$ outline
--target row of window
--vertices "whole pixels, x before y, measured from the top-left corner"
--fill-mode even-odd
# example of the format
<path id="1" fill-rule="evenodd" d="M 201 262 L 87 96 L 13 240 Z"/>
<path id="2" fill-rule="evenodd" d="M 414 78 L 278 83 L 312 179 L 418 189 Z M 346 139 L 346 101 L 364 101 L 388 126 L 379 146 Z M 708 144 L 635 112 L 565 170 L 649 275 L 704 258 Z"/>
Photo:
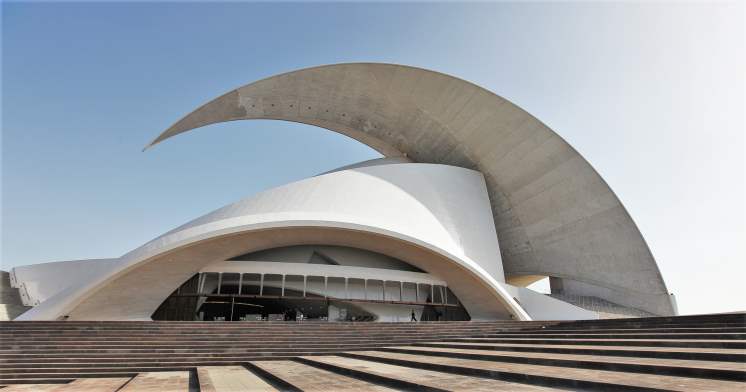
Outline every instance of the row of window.
<path id="1" fill-rule="evenodd" d="M 199 294 L 204 295 L 219 294 L 275 296 L 284 297 L 327 298 L 371 300 L 458 305 L 456 297 L 447 287 L 420 283 L 356 278 L 247 273 L 201 273 L 196 275 L 179 288 L 179 294 Z"/>

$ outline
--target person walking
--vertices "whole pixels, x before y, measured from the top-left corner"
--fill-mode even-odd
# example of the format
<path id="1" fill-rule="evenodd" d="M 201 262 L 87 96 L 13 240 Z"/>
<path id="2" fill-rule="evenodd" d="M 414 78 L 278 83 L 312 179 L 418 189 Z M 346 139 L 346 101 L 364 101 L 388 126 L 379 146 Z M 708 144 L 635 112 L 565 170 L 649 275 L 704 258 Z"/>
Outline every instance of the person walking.
<path id="1" fill-rule="evenodd" d="M 412 308 L 411 315 L 411 321 L 413 322 L 417 322 L 417 318 L 416 318 L 414 310 Z"/>

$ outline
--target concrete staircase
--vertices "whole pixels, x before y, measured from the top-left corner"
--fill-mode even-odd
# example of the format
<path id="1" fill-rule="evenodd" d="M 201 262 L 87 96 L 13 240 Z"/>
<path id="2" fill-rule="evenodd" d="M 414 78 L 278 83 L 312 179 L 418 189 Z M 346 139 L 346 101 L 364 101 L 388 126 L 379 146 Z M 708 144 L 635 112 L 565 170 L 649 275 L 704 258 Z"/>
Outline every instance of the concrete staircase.
<path id="1" fill-rule="evenodd" d="M 709 390 L 746 390 L 746 314 L 734 314 L 563 322 L 442 322 L 398 323 L 168 322 L 0 322 L 0 385 L 9 385 L 0 392 L 23 390 L 44 391 L 153 391 L 336 390 L 390 390 L 527 391 L 556 389 L 589 390 Z"/>

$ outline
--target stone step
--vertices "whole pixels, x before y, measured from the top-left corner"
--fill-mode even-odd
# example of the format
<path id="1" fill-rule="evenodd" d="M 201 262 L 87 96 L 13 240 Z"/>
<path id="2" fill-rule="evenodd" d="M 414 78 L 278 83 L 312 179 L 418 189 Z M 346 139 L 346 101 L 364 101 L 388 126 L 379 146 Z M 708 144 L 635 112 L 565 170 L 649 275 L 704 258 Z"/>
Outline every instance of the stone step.
<path id="1" fill-rule="evenodd" d="M 180 350 L 168 350 L 153 352 L 143 350 L 132 352 L 125 351 L 115 352 L 93 352 L 71 353 L 64 352 L 40 353 L 27 354 L 25 357 L 23 353 L 4 354 L 0 354 L 0 360 L 11 362 L 15 360 L 25 360 L 36 361 L 45 359 L 64 358 L 91 358 L 95 359 L 103 357 L 128 358 L 135 358 L 139 357 L 154 358 L 165 356 L 170 357 L 197 356 L 245 355 L 249 353 L 259 355 L 299 355 L 309 353 L 324 353 L 340 351 L 339 347 L 333 347 L 286 349 L 288 348 L 254 350 L 250 348 L 246 349 L 236 349 L 214 350 L 207 349 L 199 351 L 191 350 L 187 348 Z M 387 343 L 373 347 L 366 345 L 356 345 L 343 346 L 346 350 L 365 349 L 369 349 L 387 346 Z"/>
<path id="2" fill-rule="evenodd" d="M 527 333 L 523 333 L 505 334 L 501 333 L 489 334 L 483 337 L 498 338 L 504 337 L 515 338 L 525 337 L 528 338 L 536 337 L 547 338 L 562 338 L 585 339 L 589 338 L 596 339 L 674 339 L 719 340 L 746 340 L 746 334 L 740 333 L 630 333 L 600 334 L 572 333 L 564 333 L 560 334 L 554 333 L 550 334 L 532 333 Z"/>
<path id="3" fill-rule="evenodd" d="M 331 334 L 342 337 L 351 337 L 363 335 L 374 337 L 385 337 L 396 336 L 401 337 L 444 336 L 505 337 L 520 337 L 524 336 L 541 337 L 591 337 L 595 338 L 612 336 L 627 337 L 652 336 L 667 338 L 685 338 L 689 336 L 723 340 L 732 339 L 746 339 L 746 330 L 732 331 L 720 331 L 708 329 L 697 332 L 688 329 L 683 332 L 678 331 L 658 332 L 651 330 L 618 330 L 612 334 L 605 331 L 579 331 L 559 332 L 552 330 L 490 331 L 454 331 L 448 330 L 426 331 L 374 332 L 356 331 L 334 332 L 318 332 L 290 333 L 265 331 L 259 332 L 255 331 L 239 330 L 226 332 L 196 331 L 186 331 L 181 333 L 165 332 L 139 332 L 135 333 L 115 332 L 92 332 L 75 334 L 47 332 L 35 334 L 9 334 L 3 333 L 0 337 L 0 342 L 21 341 L 102 340 L 106 339 L 115 340 L 138 339 L 142 338 L 175 339 L 234 338 L 250 338 L 281 337 L 290 339 L 297 338 L 310 338 L 325 337 Z"/>
<path id="4" fill-rule="evenodd" d="M 87 358 L 44 358 L 36 360 L 22 359 L 17 362 L 14 360 L 3 361 L 0 365 L 0 369 L 4 368 L 21 367 L 34 367 L 51 365 L 62 367 L 109 366 L 124 366 L 135 363 L 146 363 L 188 362 L 196 364 L 219 362 L 228 362 L 237 363 L 252 360 L 282 358 L 290 358 L 301 355 L 317 355 L 334 353 L 336 351 L 322 352 L 314 352 L 304 352 L 284 353 L 280 352 L 264 353 L 258 353 L 250 352 L 231 355 L 197 355 L 173 356 L 166 355 L 159 357 L 146 356 L 142 357 L 107 357 L 99 358 L 95 357 Z"/>
<path id="5" fill-rule="evenodd" d="M 346 391 L 387 392 L 396 391 L 396 389 L 386 387 L 314 367 L 294 361 L 255 361 L 249 362 L 249 367 L 269 382 L 279 389 L 285 391 L 316 391 L 320 392 L 333 391 Z"/>
<path id="6" fill-rule="evenodd" d="M 96 330 L 105 331 L 160 331 L 194 329 L 226 330 L 237 329 L 269 329 L 290 331 L 321 330 L 325 331 L 359 329 L 384 330 L 410 329 L 429 330 L 446 328 L 461 329 L 528 329 L 581 330 L 638 329 L 643 328 L 660 330 L 674 328 L 743 328 L 746 323 L 742 322 L 726 323 L 721 322 L 705 323 L 700 322 L 690 323 L 671 323 L 663 324 L 629 323 L 610 325 L 593 325 L 565 324 L 554 322 L 510 322 L 506 323 L 494 322 L 451 322 L 447 321 L 437 322 L 418 322 L 414 323 L 402 322 L 392 323 L 374 322 L 325 322 L 321 323 L 285 321 L 240 321 L 226 322 L 210 321 L 190 322 L 184 321 L 176 322 L 137 321 L 124 324 L 116 322 L 76 322 L 72 321 L 60 322 L 0 321 L 0 331 L 12 332 L 55 330 L 75 332 Z"/>
<path id="7" fill-rule="evenodd" d="M 62 390 L 69 384 L 43 384 L 23 384 L 11 385 L 1 389 L 5 392 L 54 392 Z"/>
<path id="8" fill-rule="evenodd" d="M 288 329 L 256 328 L 251 327 L 241 328 L 200 328 L 196 327 L 192 329 L 187 328 L 183 329 L 151 330 L 107 330 L 55 331 L 50 329 L 3 331 L 3 335 L 24 336 L 24 334 L 31 336 L 53 333 L 62 336 L 66 335 L 75 336 L 80 336 L 92 333 L 117 335 L 125 333 L 130 334 L 148 334 L 152 333 L 161 334 L 178 334 L 186 332 L 190 332 L 196 334 L 217 334 L 221 333 L 230 334 L 243 332 L 244 333 L 258 333 L 306 334 L 321 333 L 351 333 L 355 332 L 378 333 L 400 333 L 404 334 L 415 333 L 422 333 L 445 332 L 452 333 L 475 332 L 526 331 L 543 331 L 535 329 L 522 329 L 514 328 L 510 329 L 498 328 L 430 328 L 426 329 L 414 328 L 408 329 L 404 328 L 400 329 L 358 329 L 352 328 L 333 330 L 307 329 L 302 329 L 292 330 Z"/>
<path id="9" fill-rule="evenodd" d="M 267 392 L 279 391 L 277 389 L 255 374 L 249 371 L 244 366 L 201 366 L 197 368 L 197 376 L 199 383 L 200 392 L 236 392 L 240 391 Z"/>
<path id="10" fill-rule="evenodd" d="M 564 339 L 558 338 L 554 339 L 536 338 L 457 338 L 455 339 L 443 339 L 443 341 L 448 341 L 478 343 L 503 343 L 537 345 L 549 345 L 553 344 L 562 345 L 590 345 L 623 346 L 660 347 L 679 347 L 704 348 L 746 349 L 746 342 L 742 341 L 724 340 L 668 340 L 646 339 Z"/>
<path id="11" fill-rule="evenodd" d="M 746 369 L 743 363 L 649 358 L 625 358 L 595 355 L 532 353 L 518 353 L 507 351 L 494 351 L 405 346 L 389 347 L 378 351 L 383 351 L 442 357 L 471 359 L 552 366 L 562 367 L 620 371 L 634 373 L 642 373 L 742 381 L 746 381 Z"/>
<path id="12" fill-rule="evenodd" d="M 588 335 L 611 333 L 704 333 L 746 333 L 746 327 L 729 327 L 725 328 L 701 327 L 667 328 L 660 329 L 658 328 L 624 328 L 602 329 L 581 329 L 575 328 L 569 329 L 554 328 L 553 327 L 538 329 L 527 329 L 500 331 L 498 333 L 507 334 L 534 333 L 541 334 L 546 333 L 550 334 L 555 333 L 580 333 Z"/>
<path id="13" fill-rule="evenodd" d="M 156 369 L 185 369 L 196 366 L 230 366 L 239 365 L 251 361 L 286 359 L 298 358 L 295 356 L 289 356 L 278 358 L 269 358 L 253 355 L 245 355 L 240 357 L 220 358 L 197 358 L 186 360 L 175 359 L 166 361 L 142 361 L 98 362 L 64 363 L 51 362 L 26 366 L 0 367 L 0 375 L 10 374 L 59 373 L 67 373 L 71 374 L 80 373 L 109 372 L 127 372 L 156 371 Z"/>
<path id="14" fill-rule="evenodd" d="M 451 374 L 434 371 L 401 366 L 337 356 L 315 356 L 298 358 L 301 363 L 348 376 L 388 386 L 402 390 L 453 391 L 471 391 L 478 392 L 509 391 L 524 392 L 555 391 L 556 389 L 537 386 L 455 374 Z"/>
<path id="15" fill-rule="evenodd" d="M 3 392 L 115 392 L 120 390 L 120 388 L 131 380 L 131 377 L 125 377 L 121 378 L 98 378 L 76 379 L 68 383 L 46 384 L 22 384 L 12 385 L 2 389 Z"/>
<path id="16" fill-rule="evenodd" d="M 232 374 L 241 382 L 253 380 L 279 390 L 300 390 L 299 382 L 310 390 L 334 390 L 334 382 L 357 383 L 362 388 L 441 390 L 465 390 L 458 385 L 472 385 L 466 390 L 479 390 L 484 382 L 499 390 L 497 379 L 504 383 L 521 382 L 506 390 L 535 390 L 542 385 L 563 388 L 634 390 L 673 389 L 719 389 L 746 386 L 744 381 L 746 350 L 744 315 L 715 317 L 656 318 L 609 322 L 605 320 L 570 322 L 516 322 L 348 323 L 290 322 L 23 322 L 0 323 L 0 385 L 14 383 L 37 384 L 64 383 L 114 377 L 125 378 L 149 374 L 157 386 L 156 373 L 177 372 L 187 373 L 187 387 L 197 390 L 201 381 L 205 388 L 217 388 L 209 373 Z M 321 383 L 319 373 L 333 383 Z M 663 383 L 655 384 L 652 377 L 659 377 Z"/>
<path id="17" fill-rule="evenodd" d="M 18 341 L 29 342 L 54 341 L 102 341 L 139 340 L 143 339 L 152 340 L 196 340 L 213 339 L 217 340 L 224 339 L 272 339 L 276 340 L 303 339 L 315 339 L 332 335 L 330 334 L 303 334 L 291 335 L 266 333 L 268 334 L 237 333 L 233 334 L 217 334 L 213 335 L 207 334 L 202 335 L 180 334 L 167 335 L 153 334 L 132 335 L 128 334 L 121 334 L 117 336 L 100 336 L 96 335 L 66 336 L 20 337 L 3 336 L 0 341 L 5 344 Z M 402 338 L 434 337 L 472 336 L 477 337 L 514 336 L 491 333 L 463 332 L 459 333 L 447 332 L 438 333 L 386 334 L 378 333 L 334 333 L 334 337 L 345 338 L 356 338 L 362 335 L 371 339 L 378 338 Z M 544 336 L 539 334 L 529 334 L 529 336 Z M 699 336 L 710 336 L 707 334 L 700 334 Z"/>
<path id="18" fill-rule="evenodd" d="M 139 373 L 130 381 L 119 390 L 119 392 L 162 392 L 166 391 L 171 392 L 188 392 L 197 388 L 190 388 L 190 381 L 191 376 L 189 371 L 174 371 L 168 372 Z"/>
<path id="19" fill-rule="evenodd" d="M 428 338 L 433 339 L 474 338 L 491 338 L 495 335 L 467 334 L 428 334 L 408 336 L 397 335 L 381 336 L 372 336 L 364 334 L 358 334 L 354 336 L 347 336 L 334 334 L 305 337 L 292 337 L 274 336 L 252 337 L 237 336 L 217 337 L 192 337 L 185 335 L 179 338 L 175 337 L 167 339 L 161 339 L 156 335 L 150 335 L 149 337 L 133 338 L 124 337 L 120 339 L 81 339 L 81 341 L 86 341 L 92 344 L 111 342 L 135 342 L 150 341 L 173 342 L 196 342 L 196 343 L 208 341 L 222 342 L 227 341 L 296 341 L 300 340 L 305 341 L 315 341 L 333 336 L 341 340 L 353 340 L 359 338 L 364 337 L 368 340 L 409 339 L 424 339 Z M 16 339 L 4 339 L 1 345 L 10 345 L 19 342 L 26 342 L 30 344 L 58 343 L 61 344 L 73 344 L 76 339 L 48 339 L 36 341 L 32 340 Z M 540 335 L 535 338 L 545 338 Z"/>
<path id="20" fill-rule="evenodd" d="M 194 348 L 214 348 L 218 349 L 233 348 L 256 348 L 273 347 L 298 348 L 315 347 L 319 345 L 330 347 L 368 346 L 377 346 L 398 343 L 402 344 L 432 340 L 423 338 L 421 339 L 403 339 L 369 340 L 363 339 L 334 341 L 327 343 L 289 342 L 280 342 L 266 341 L 259 343 L 230 341 L 212 342 L 171 342 L 167 343 L 151 342 L 144 344 L 127 343 L 117 344 L 108 343 L 94 344 L 67 344 L 33 345 L 24 344 L 9 346 L 0 346 L 0 350 L 7 352 L 11 350 L 25 350 L 26 352 L 67 350 L 73 352 L 112 350 L 164 350 L 181 349 L 187 346 Z"/>
<path id="21" fill-rule="evenodd" d="M 449 373 L 497 379 L 503 381 L 522 382 L 550 387 L 589 390 L 610 390 L 649 391 L 654 390 L 685 391 L 742 390 L 744 384 L 740 382 L 660 375 L 640 374 L 631 375 L 626 372 L 580 369 L 563 367 L 499 362 L 458 358 L 451 358 L 378 351 L 345 352 L 340 355 L 352 358 Z"/>
<path id="22" fill-rule="evenodd" d="M 533 321 L 489 321 L 485 322 L 475 321 L 406 322 L 323 322 L 301 321 L 130 321 L 126 322 L 106 321 L 8 321 L 0 321 L 0 330 L 34 330 L 53 328 L 68 330 L 115 329 L 132 330 L 158 330 L 192 328 L 196 327 L 215 328 L 242 328 L 249 327 L 283 329 L 287 330 L 310 329 L 322 329 L 327 330 L 357 328 L 385 329 L 390 328 L 419 328 L 423 329 L 447 327 L 454 328 L 494 328 L 517 327 L 521 328 L 549 326 L 558 325 L 557 322 Z M 703 325 L 712 323 L 699 323 L 696 325 Z M 729 325 L 733 323 L 717 323 Z"/>
<path id="23" fill-rule="evenodd" d="M 205 329 L 161 330 L 157 331 L 139 330 L 135 331 L 125 330 L 57 331 L 48 330 L 42 331 L 2 331 L 2 336 L 25 337 L 64 336 L 76 337 L 93 335 L 108 336 L 117 336 L 128 335 L 139 336 L 152 334 L 165 336 L 186 334 L 203 335 L 232 335 L 237 333 L 258 335 L 277 334 L 288 336 L 328 334 L 332 333 L 347 334 L 359 333 L 374 334 L 394 334 L 409 335 L 439 333 L 453 334 L 458 333 L 492 333 L 511 332 L 497 328 L 459 329 L 444 328 L 436 329 L 415 329 L 409 330 L 377 329 L 367 330 L 355 329 L 333 330 L 328 331 L 320 330 L 282 330 L 243 328 L 234 329 Z M 528 331 L 526 330 L 512 329 L 516 331 Z"/>
<path id="24" fill-rule="evenodd" d="M 516 352 L 537 352 L 566 354 L 599 355 L 629 357 L 673 359 L 685 359 L 709 361 L 746 362 L 746 350 L 730 349 L 712 349 L 665 347 L 646 347 L 569 345 L 517 345 L 498 343 L 471 343 L 449 342 L 426 342 L 422 343 L 414 343 L 413 346 L 484 350 L 500 350 Z"/>
<path id="25" fill-rule="evenodd" d="M 60 373 L 47 373 L 25 374 L 3 375 L 0 379 L 0 385 L 27 384 L 40 384 L 63 383 L 68 383 L 73 381 L 77 378 L 130 378 L 135 377 L 138 373 L 126 372 L 115 372 L 109 373 L 95 372 L 89 373 L 81 372 L 71 376 L 70 374 Z"/>
<path id="26" fill-rule="evenodd" d="M 165 359 L 183 360 L 192 359 L 229 358 L 262 357 L 290 357 L 300 355 L 323 354 L 327 353 L 338 352 L 338 349 L 315 349 L 306 351 L 298 350 L 293 351 L 281 350 L 269 350 L 265 351 L 245 350 L 229 352 L 217 352 L 195 353 L 191 352 L 177 353 L 120 353 L 113 355 L 109 353 L 80 354 L 72 355 L 60 353 L 50 354 L 36 354 L 25 356 L 21 355 L 13 356 L 4 356 L 0 357 L 0 367 L 8 367 L 14 364 L 70 363 L 82 363 L 92 361 L 130 361 L 148 359 L 156 360 Z M 359 349 L 370 349 L 371 347 L 362 347 Z"/>
<path id="27" fill-rule="evenodd" d="M 160 364 L 155 363 L 150 366 L 131 366 L 128 364 L 122 364 L 125 366 L 114 366 L 108 367 L 104 366 L 82 367 L 48 367 L 47 365 L 35 367 L 0 369 L 0 378 L 4 378 L 10 375 L 17 377 L 35 377 L 55 375 L 63 375 L 67 378 L 73 378 L 90 377 L 85 375 L 102 374 L 117 374 L 124 375 L 145 372 L 182 371 L 188 371 L 193 368 L 193 364 L 182 362 Z M 239 363 L 234 362 L 218 363 L 220 365 L 235 365 Z M 209 366 L 210 363 L 197 364 L 200 365 Z"/>
<path id="28" fill-rule="evenodd" d="M 490 323 L 460 324 L 452 324 L 446 321 L 439 324 L 424 322 L 401 322 L 389 324 L 377 322 L 351 322 L 325 325 L 319 324 L 306 324 L 302 322 L 246 322 L 242 321 L 224 322 L 207 321 L 194 323 L 190 322 L 171 322 L 167 325 L 159 326 L 154 321 L 142 321 L 128 325 L 106 324 L 82 324 L 76 325 L 69 322 L 61 324 L 35 324 L 23 321 L 15 321 L 11 322 L 0 322 L 0 331 L 33 331 L 48 330 L 52 328 L 67 331 L 114 330 L 125 331 L 162 331 L 201 328 L 217 330 L 244 329 L 269 329 L 289 331 L 320 330 L 330 331 L 335 330 L 367 329 L 376 330 L 396 330 L 407 329 L 428 330 L 445 328 L 460 329 L 494 329 L 529 328 L 538 329 L 554 326 L 550 323 L 540 323 L 524 322 L 527 324 L 494 324 Z M 700 327 L 704 327 L 708 325 L 696 324 Z M 740 325 L 723 325 L 737 327 Z M 683 327 L 677 323 L 676 327 Z"/>
<path id="29" fill-rule="evenodd" d="M 366 344 L 352 344 L 341 345 L 333 343 L 320 343 L 320 345 L 300 347 L 280 347 L 258 348 L 250 346 L 242 347 L 230 347 L 194 349 L 193 348 L 155 349 L 142 348 L 138 349 L 130 349 L 88 350 L 58 350 L 54 351 L 44 350 L 32 351 L 27 355 L 35 355 L 41 357 L 49 355 L 51 357 L 58 354 L 79 355 L 99 354 L 104 355 L 139 354 L 151 354 L 155 355 L 160 354 L 210 354 L 233 353 L 258 352 L 289 352 L 318 351 L 339 350 L 341 347 L 347 350 L 358 349 L 363 349 L 377 347 L 382 347 L 393 344 L 391 342 L 374 345 Z M 23 355 L 23 350 L 14 350 L 11 357 L 16 359 L 19 354 Z M 6 358 L 6 354 L 0 353 L 0 358 Z"/>

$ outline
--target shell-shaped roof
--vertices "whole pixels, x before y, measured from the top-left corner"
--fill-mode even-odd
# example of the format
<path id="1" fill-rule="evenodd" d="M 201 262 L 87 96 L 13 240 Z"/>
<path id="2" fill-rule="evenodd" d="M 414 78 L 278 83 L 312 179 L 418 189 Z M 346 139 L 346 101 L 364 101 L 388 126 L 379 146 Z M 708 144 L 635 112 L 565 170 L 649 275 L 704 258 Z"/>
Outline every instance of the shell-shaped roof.
<path id="1" fill-rule="evenodd" d="M 162 133 L 149 146 L 181 133 L 210 124 L 236 120 L 259 119 L 277 119 L 314 125 L 344 134 L 370 146 L 388 157 L 405 156 L 415 162 L 453 165 L 482 171 L 486 180 L 506 276 L 539 275 L 563 278 L 603 288 L 598 295 L 618 303 L 663 315 L 674 313 L 667 290 L 653 256 L 634 222 L 608 185 L 582 156 L 551 129 L 519 107 L 483 88 L 458 78 L 429 70 L 393 64 L 355 63 L 322 66 L 285 73 L 252 83 L 229 92 L 196 109 Z"/>

